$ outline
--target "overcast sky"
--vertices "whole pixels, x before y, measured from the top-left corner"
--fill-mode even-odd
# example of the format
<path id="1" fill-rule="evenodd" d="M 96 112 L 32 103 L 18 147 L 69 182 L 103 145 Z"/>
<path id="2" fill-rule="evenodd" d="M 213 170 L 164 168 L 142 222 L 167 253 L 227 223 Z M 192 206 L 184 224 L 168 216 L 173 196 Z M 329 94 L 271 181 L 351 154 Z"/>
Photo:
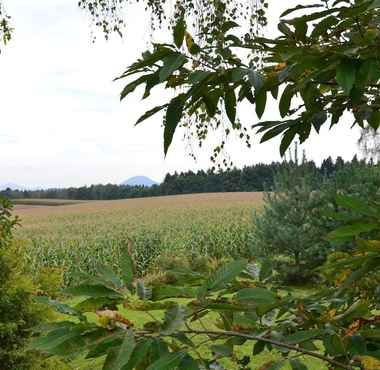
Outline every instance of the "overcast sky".
<path id="1" fill-rule="evenodd" d="M 140 101 L 141 94 L 133 95 L 120 104 L 119 97 L 121 85 L 111 81 L 128 65 L 136 59 L 147 46 L 149 41 L 149 27 L 146 12 L 139 6 L 132 7 L 127 17 L 128 31 L 125 39 L 114 38 L 109 43 L 99 38 L 95 44 L 91 42 L 91 29 L 89 20 L 77 7 L 77 0 L 4 0 L 7 10 L 12 16 L 15 29 L 14 38 L 0 56 L 0 175 L 0 184 L 10 182 L 29 187 L 73 186 L 95 183 L 118 183 L 132 176 L 145 175 L 160 182 L 167 172 L 187 170 L 207 169 L 213 165 L 209 160 L 210 151 L 199 153 L 197 163 L 186 154 L 186 144 L 179 133 L 175 135 L 175 141 L 166 160 L 163 154 L 161 118 L 154 118 L 137 128 L 133 128 L 133 122 L 147 109 L 162 103 L 163 97 L 171 97 L 166 92 L 157 90 L 152 92 L 153 98 L 148 102 Z M 351 159 L 357 150 L 358 132 L 350 129 L 353 120 L 348 116 L 345 124 L 332 130 L 333 136 L 325 128 L 320 136 L 314 134 L 306 146 L 308 157 L 318 162 L 329 155 Z M 278 152 L 278 140 L 259 145 L 255 142 L 250 150 L 243 147 L 238 140 L 233 140 L 229 147 L 230 157 L 238 167 L 280 159 Z M 296 0 L 283 2 L 270 2 L 270 19 L 275 20 L 281 10 L 278 5 L 291 6 Z M 258 121 L 251 106 L 241 112 L 242 121 L 250 125 Z M 277 103 L 272 102 L 264 119 L 279 119 Z M 171 41 L 169 32 L 166 41 Z"/>

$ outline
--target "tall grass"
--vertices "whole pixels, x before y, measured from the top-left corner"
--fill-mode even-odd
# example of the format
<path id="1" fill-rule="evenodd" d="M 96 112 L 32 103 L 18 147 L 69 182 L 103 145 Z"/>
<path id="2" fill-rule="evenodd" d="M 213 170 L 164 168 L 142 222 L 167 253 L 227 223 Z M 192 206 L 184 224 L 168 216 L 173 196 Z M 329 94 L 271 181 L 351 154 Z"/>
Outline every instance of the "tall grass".
<path id="1" fill-rule="evenodd" d="M 111 202 L 94 202 L 50 210 L 32 210 L 21 212 L 22 226 L 18 231 L 17 236 L 25 241 L 27 261 L 31 271 L 37 271 L 44 267 L 59 267 L 64 269 L 65 283 L 70 284 L 74 282 L 80 272 L 93 272 L 98 264 L 108 264 L 118 269 L 120 251 L 131 241 L 133 255 L 140 275 L 144 274 L 163 252 L 169 250 L 187 258 L 200 255 L 221 258 L 228 256 L 247 256 L 249 235 L 252 229 L 251 213 L 253 208 L 258 206 L 262 197 L 248 193 L 239 195 L 225 194 L 205 196 L 184 196 Z"/>

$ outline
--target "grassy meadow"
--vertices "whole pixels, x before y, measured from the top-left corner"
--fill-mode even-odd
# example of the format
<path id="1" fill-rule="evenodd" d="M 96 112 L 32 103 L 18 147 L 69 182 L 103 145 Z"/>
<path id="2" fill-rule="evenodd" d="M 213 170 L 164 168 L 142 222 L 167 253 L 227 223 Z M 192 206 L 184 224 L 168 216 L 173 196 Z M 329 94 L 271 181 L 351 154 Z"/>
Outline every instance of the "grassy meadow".
<path id="1" fill-rule="evenodd" d="M 118 257 L 121 250 L 129 245 L 132 250 L 139 274 L 144 274 L 161 255 L 182 255 L 191 258 L 195 256 L 207 256 L 219 258 L 246 254 L 252 225 L 252 211 L 261 205 L 262 193 L 224 193 L 189 195 L 109 201 L 93 201 L 76 204 L 68 203 L 54 207 L 31 203 L 16 205 L 16 214 L 21 218 L 21 226 L 17 229 L 16 238 L 23 239 L 29 266 L 33 272 L 45 267 L 64 268 L 66 285 L 72 283 L 78 271 L 93 271 L 99 263 L 107 263 L 118 269 Z"/>

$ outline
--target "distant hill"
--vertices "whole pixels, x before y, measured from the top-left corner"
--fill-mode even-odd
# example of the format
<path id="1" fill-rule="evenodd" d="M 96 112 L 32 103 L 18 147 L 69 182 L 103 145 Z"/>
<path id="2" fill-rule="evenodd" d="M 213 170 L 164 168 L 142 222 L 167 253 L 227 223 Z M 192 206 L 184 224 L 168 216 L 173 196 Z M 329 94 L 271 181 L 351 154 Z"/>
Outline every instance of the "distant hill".
<path id="1" fill-rule="evenodd" d="M 14 183 L 3 183 L 5 184 L 0 184 L 0 191 L 3 191 L 9 188 L 12 190 L 18 190 L 22 191 L 25 190 L 25 187 L 19 185 Z"/>
<path id="2" fill-rule="evenodd" d="M 149 187 L 154 185 L 158 185 L 158 183 L 149 178 L 145 176 L 134 176 L 136 177 L 132 177 L 125 181 L 121 183 L 121 185 L 128 186 L 145 186 Z"/>

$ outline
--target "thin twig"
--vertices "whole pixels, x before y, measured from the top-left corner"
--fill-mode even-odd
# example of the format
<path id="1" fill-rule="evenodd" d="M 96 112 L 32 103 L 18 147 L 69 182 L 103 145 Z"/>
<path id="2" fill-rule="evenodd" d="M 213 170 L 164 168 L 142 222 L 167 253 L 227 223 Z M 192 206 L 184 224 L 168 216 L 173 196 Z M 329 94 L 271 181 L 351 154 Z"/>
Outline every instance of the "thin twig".
<path id="1" fill-rule="evenodd" d="M 186 331 L 183 331 L 183 333 L 188 334 L 196 334 L 215 335 L 231 337 L 238 337 L 253 340 L 264 342 L 284 348 L 298 352 L 317 358 L 334 365 L 346 370 L 353 370 L 354 368 L 350 365 L 344 364 L 340 362 L 315 352 L 304 349 L 297 346 L 271 339 L 259 336 L 230 331 L 223 331 L 201 330 L 190 330 Z"/>

